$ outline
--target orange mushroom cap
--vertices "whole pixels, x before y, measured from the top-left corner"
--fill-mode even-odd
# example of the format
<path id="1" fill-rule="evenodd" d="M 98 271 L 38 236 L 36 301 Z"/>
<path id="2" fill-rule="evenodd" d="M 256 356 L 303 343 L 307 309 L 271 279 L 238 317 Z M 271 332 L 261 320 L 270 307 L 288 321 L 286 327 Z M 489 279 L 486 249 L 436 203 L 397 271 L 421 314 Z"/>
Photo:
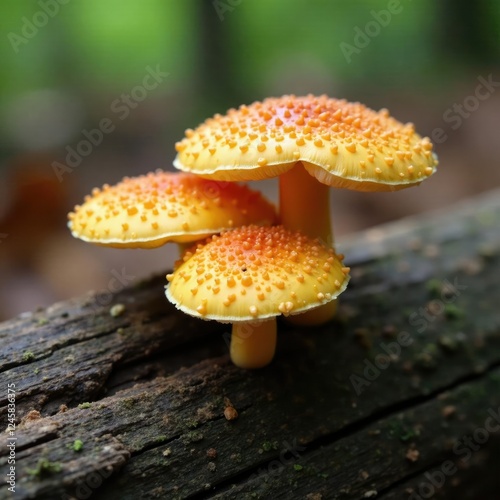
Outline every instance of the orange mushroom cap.
<path id="1" fill-rule="evenodd" d="M 241 185 L 207 180 L 193 175 L 158 171 L 140 177 L 128 178 L 113 186 L 105 185 L 102 190 L 95 188 L 91 196 L 87 196 L 84 203 L 69 214 L 69 226 L 74 236 L 88 242 L 100 245 L 122 248 L 151 248 L 160 246 L 169 241 L 180 243 L 195 241 L 222 230 L 247 224 L 269 225 L 276 221 L 275 207 L 259 193 Z"/>
<path id="2" fill-rule="evenodd" d="M 340 256 L 317 240 L 309 238 L 298 232 L 290 231 L 281 226 L 266 227 L 248 226 L 235 229 L 212 237 L 204 244 L 198 244 L 196 248 L 186 252 L 173 274 L 167 276 L 169 283 L 166 292 L 167 298 L 183 312 L 204 319 L 230 323 L 264 320 L 280 315 L 297 314 L 320 306 L 334 299 L 346 288 L 349 278 L 349 268 L 343 266 Z"/>
<path id="3" fill-rule="evenodd" d="M 187 129 L 185 138 L 176 144 L 178 154 L 174 164 L 180 170 L 192 172 L 207 178 L 230 180 L 254 180 L 273 177 L 284 173 L 300 161 L 311 175 L 326 185 L 364 191 L 396 190 L 415 185 L 436 172 L 437 158 L 432 152 L 432 144 L 428 138 L 423 138 L 416 133 L 413 124 L 404 124 L 391 117 L 385 108 L 377 112 L 359 103 L 353 103 L 324 96 L 317 97 L 310 95 L 303 97 L 287 95 L 279 98 L 269 98 L 238 109 L 230 109 L 225 116 L 217 114 L 193 130 Z"/>

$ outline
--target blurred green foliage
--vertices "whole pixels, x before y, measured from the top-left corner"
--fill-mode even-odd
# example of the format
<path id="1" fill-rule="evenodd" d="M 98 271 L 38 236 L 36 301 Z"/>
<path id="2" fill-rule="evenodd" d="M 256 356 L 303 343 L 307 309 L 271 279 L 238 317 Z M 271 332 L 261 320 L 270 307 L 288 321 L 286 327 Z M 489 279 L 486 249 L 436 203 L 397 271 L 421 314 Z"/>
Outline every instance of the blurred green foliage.
<path id="1" fill-rule="evenodd" d="M 195 40 L 191 33 L 193 2 L 150 0 L 144 2 L 111 0 L 72 0 L 68 4 L 59 6 L 59 12 L 29 40 L 16 46 L 17 53 L 10 42 L 1 44 L 0 52 L 6 77 L 0 81 L 0 87 L 4 98 L 10 94 L 47 86 L 69 85 L 79 87 L 113 87 L 117 85 L 132 84 L 143 75 L 146 66 L 161 62 L 164 70 L 169 69 L 175 76 L 174 81 L 181 81 L 189 76 L 195 52 Z M 41 8 L 39 1 L 30 0 L 23 2 L 6 2 L 0 7 L 5 37 L 12 33 L 22 36 L 22 28 Z"/>
<path id="2" fill-rule="evenodd" d="M 367 23 L 373 20 L 372 11 L 386 10 L 388 2 L 368 0 L 344 1 L 319 0 L 291 2 L 285 1 L 250 0 L 241 4 L 242 15 L 236 16 L 231 35 L 236 39 L 240 38 L 237 48 L 238 52 L 248 53 L 243 65 L 244 79 L 257 86 L 260 73 L 281 62 L 299 57 L 313 57 L 333 71 L 337 77 L 345 80 L 362 78 L 371 75 L 377 78 L 391 80 L 391 75 L 384 71 L 386 59 L 392 61 L 391 71 L 409 76 L 421 73 L 424 67 L 437 63 L 431 49 L 432 13 L 435 9 L 435 2 L 431 0 L 420 0 L 416 2 L 402 0 L 399 7 L 401 12 L 391 17 L 397 17 L 397 21 L 381 28 L 385 34 L 377 37 L 377 43 L 370 43 L 358 53 L 353 54 L 351 63 L 347 62 L 340 47 L 343 42 L 354 46 L 355 28 L 359 27 L 363 32 Z"/>
<path id="3" fill-rule="evenodd" d="M 25 19 L 31 20 L 36 12 L 41 10 L 40 0 L 4 1 L 0 7 L 4 36 L 0 49 L 4 77 L 0 82 L 2 95 L 45 86 L 54 86 L 62 83 L 86 86 L 114 85 L 118 82 L 132 82 L 142 74 L 146 65 L 161 62 L 172 74 L 172 85 L 179 84 L 195 76 L 201 19 L 198 11 L 203 0 L 71 0 L 59 6 L 59 11 L 33 38 L 19 45 L 17 54 L 8 38 L 9 32 L 20 35 Z M 362 29 L 373 19 L 372 12 L 388 8 L 388 0 L 219 0 L 219 12 L 223 8 L 218 28 L 226 33 L 238 84 L 256 88 L 262 75 L 272 67 L 300 57 L 312 57 L 343 79 L 360 79 L 368 76 L 387 82 L 393 81 L 394 74 L 410 79 L 434 76 L 432 71 L 448 66 L 448 61 L 435 46 L 439 29 L 440 3 L 432 0 L 399 0 L 397 21 L 382 28 L 384 36 L 377 36 L 377 43 L 371 43 L 348 63 L 339 47 L 342 42 L 353 43 L 356 27 Z M 488 3 L 487 17 L 493 20 L 498 34 L 500 30 L 500 2 L 493 0 Z M 214 14 L 218 14 L 216 4 L 208 0 Z M 500 56 L 500 44 L 496 43 L 497 55 Z"/>

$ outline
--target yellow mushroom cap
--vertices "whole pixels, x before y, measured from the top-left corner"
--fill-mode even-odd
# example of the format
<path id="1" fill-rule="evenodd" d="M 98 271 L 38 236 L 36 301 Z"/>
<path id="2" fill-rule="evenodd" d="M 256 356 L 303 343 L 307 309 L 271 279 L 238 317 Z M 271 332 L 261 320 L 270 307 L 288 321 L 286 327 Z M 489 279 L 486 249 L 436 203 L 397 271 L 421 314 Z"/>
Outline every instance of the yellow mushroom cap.
<path id="1" fill-rule="evenodd" d="M 247 224 L 269 225 L 275 222 L 276 218 L 275 208 L 260 193 L 238 184 L 203 179 L 198 176 L 188 174 L 157 171 L 143 176 L 128 178 L 113 186 L 105 185 L 101 190 L 96 188 L 81 206 L 76 206 L 73 212 L 69 214 L 69 226 L 74 237 L 96 244 L 121 248 L 151 248 L 160 246 L 169 241 L 180 243 L 194 241 L 223 230 Z"/>
<path id="2" fill-rule="evenodd" d="M 404 124 L 391 117 L 385 108 L 377 112 L 359 103 L 353 103 L 324 96 L 317 97 L 310 95 L 303 97 L 287 95 L 279 98 L 269 98 L 238 109 L 230 109 L 225 116 L 217 115 L 207 120 L 195 130 L 187 129 L 185 138 L 176 144 L 178 154 L 174 164 L 178 169 L 195 173 L 207 178 L 230 180 L 254 180 L 273 177 L 282 174 L 300 161 L 312 176 L 327 185 L 364 191 L 397 190 L 417 184 L 434 173 L 437 165 L 437 157 L 432 152 L 432 144 L 428 138 L 423 138 L 416 133 L 413 124 Z"/>
<path id="3" fill-rule="evenodd" d="M 287 315 L 300 313 L 320 306 L 334 299 L 346 288 L 349 278 L 349 268 L 344 267 L 339 256 L 331 249 L 322 244 L 319 240 L 309 238 L 298 232 L 290 231 L 281 226 L 266 227 L 246 226 L 210 238 L 206 244 L 198 244 L 196 249 L 186 253 L 173 274 L 167 276 L 169 283 L 166 292 L 167 298 L 180 310 L 190 315 L 204 319 L 230 323 L 268 319 L 282 314 Z"/>

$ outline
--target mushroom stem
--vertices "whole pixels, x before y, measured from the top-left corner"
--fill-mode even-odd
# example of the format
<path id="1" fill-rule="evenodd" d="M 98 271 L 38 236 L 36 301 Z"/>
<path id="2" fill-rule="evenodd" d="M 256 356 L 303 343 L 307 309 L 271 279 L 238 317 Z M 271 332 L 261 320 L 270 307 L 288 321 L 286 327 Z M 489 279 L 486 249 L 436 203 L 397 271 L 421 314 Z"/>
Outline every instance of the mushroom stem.
<path id="1" fill-rule="evenodd" d="M 295 167 L 280 176 L 280 213 L 281 223 L 290 230 L 298 230 L 310 237 L 319 238 L 328 246 L 333 246 L 333 234 L 330 219 L 329 194 L 330 187 L 321 183 L 307 172 L 302 163 L 298 162 Z"/>
<path id="2" fill-rule="evenodd" d="M 293 230 L 298 230 L 310 237 L 319 238 L 328 246 L 333 246 L 334 241 L 330 218 L 329 193 L 330 187 L 321 183 L 307 172 L 299 161 L 296 166 L 280 176 L 280 215 L 281 223 L 286 227 Z M 311 326 L 325 323 L 334 317 L 337 305 L 336 300 L 302 314 L 290 316 L 286 318 L 287 323 L 299 326 Z"/>
<path id="3" fill-rule="evenodd" d="M 272 360 L 275 354 L 277 335 L 277 331 L 276 320 L 274 319 L 257 322 L 243 322 L 233 323 L 230 350 L 231 359 L 236 366 L 247 369 L 254 369 L 263 367 L 269 364 Z"/>
<path id="4" fill-rule="evenodd" d="M 300 314 L 291 315 L 285 318 L 285 321 L 289 324 L 300 326 L 316 326 L 321 325 L 329 321 L 335 316 L 337 308 L 337 300 L 333 300 L 328 303 Z"/>

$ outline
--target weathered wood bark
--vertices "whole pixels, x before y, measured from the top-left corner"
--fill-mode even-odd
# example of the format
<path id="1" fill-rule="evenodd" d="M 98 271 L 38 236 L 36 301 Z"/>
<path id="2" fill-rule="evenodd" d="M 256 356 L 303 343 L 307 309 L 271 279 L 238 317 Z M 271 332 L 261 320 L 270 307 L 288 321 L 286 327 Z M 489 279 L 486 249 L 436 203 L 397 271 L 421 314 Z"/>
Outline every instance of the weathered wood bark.
<path id="1" fill-rule="evenodd" d="M 16 498 L 98 498 L 125 499 L 152 498 L 263 498 L 348 499 L 377 497 L 383 499 L 436 497 L 459 499 L 498 498 L 500 453 L 500 224 L 500 192 L 493 192 L 461 207 L 377 228 L 340 243 L 353 273 L 349 289 L 342 297 L 339 319 L 323 327 L 304 331 L 281 324 L 277 358 L 269 368 L 253 372 L 240 371 L 229 363 L 226 341 L 229 327 L 187 318 L 169 305 L 163 295 L 164 277 L 154 278 L 115 294 L 111 304 L 125 304 L 125 313 L 115 318 L 97 294 L 74 300 L 0 324 L 1 419 L 7 421 L 7 384 L 15 384 L 17 418 L 21 420 L 16 429 Z M 0 498 L 10 498 L 4 479 L 8 471 L 8 433 L 0 436 Z M 230 404 L 240 413 L 238 419 L 227 421 L 223 412 Z"/>

